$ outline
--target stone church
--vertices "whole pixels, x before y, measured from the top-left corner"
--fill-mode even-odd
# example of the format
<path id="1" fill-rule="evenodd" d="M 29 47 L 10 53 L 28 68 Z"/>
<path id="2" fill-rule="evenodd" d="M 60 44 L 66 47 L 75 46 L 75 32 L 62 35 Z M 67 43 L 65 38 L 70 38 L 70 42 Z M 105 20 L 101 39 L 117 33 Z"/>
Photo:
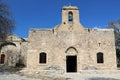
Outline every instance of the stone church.
<path id="1" fill-rule="evenodd" d="M 66 72 L 78 72 L 81 70 L 89 70 L 93 69 L 98 70 L 113 70 L 117 69 L 116 58 L 115 40 L 114 31 L 113 29 L 94 29 L 84 28 L 82 24 L 80 22 L 79 15 L 79 11 L 78 7 L 74 6 L 64 6 L 62 9 L 62 23 L 56 26 L 52 29 L 30 29 L 28 38 L 21 38 L 15 35 L 8 35 L 7 41 L 2 43 L 0 47 L 1 52 L 0 61 L 0 65 L 15 66 L 15 65 L 20 63 L 26 65 L 27 69 L 47 70 L 60 70 Z"/>

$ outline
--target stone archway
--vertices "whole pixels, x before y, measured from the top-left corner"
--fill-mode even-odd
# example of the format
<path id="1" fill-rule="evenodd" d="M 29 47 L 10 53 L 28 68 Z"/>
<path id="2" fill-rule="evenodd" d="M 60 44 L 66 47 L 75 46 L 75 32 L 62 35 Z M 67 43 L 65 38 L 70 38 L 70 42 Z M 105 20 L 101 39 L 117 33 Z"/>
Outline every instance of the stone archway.
<path id="1" fill-rule="evenodd" d="M 15 43 L 9 42 L 7 42 L 0 45 L 0 52 L 5 54 L 5 58 L 4 56 L 1 58 L 2 64 L 4 59 L 4 65 L 6 66 L 10 66 L 15 67 L 16 65 L 17 62 L 18 64 L 18 60 L 19 60 L 17 48 Z"/>
<path id="2" fill-rule="evenodd" d="M 77 72 L 77 53 L 78 53 L 77 49 L 73 47 L 69 47 L 66 51 L 66 55 L 67 53 L 66 58 L 66 72 Z"/>

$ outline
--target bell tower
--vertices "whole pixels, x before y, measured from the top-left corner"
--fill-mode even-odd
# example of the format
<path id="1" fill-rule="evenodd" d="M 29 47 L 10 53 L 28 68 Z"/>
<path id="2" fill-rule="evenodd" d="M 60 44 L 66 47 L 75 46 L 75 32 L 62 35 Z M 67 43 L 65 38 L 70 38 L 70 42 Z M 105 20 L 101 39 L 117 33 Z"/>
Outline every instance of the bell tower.
<path id="1" fill-rule="evenodd" d="M 76 32 L 80 32 L 84 29 L 80 22 L 79 17 L 79 11 L 78 7 L 74 6 L 64 6 L 62 9 L 62 22 L 59 26 L 55 27 L 55 30 L 62 31 L 74 32 L 78 31 Z"/>
<path id="2" fill-rule="evenodd" d="M 79 23 L 79 9 L 75 6 L 64 6 L 62 9 L 62 23 L 64 24 L 68 24 L 71 23 L 69 24 L 73 23 L 75 24 Z"/>

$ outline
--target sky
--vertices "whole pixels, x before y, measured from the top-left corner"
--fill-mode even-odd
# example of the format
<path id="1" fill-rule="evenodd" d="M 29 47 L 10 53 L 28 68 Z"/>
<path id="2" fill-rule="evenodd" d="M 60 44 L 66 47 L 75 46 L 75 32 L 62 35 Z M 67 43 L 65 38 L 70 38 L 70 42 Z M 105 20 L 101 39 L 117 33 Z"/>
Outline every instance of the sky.
<path id="1" fill-rule="evenodd" d="M 25 38 L 27 38 L 29 35 L 29 30 L 32 28 L 52 28 L 57 25 L 61 23 L 62 19 L 61 10 L 63 6 L 69 6 L 71 3 L 71 6 L 77 6 L 80 10 L 80 23 L 86 28 L 92 28 L 96 27 L 101 28 L 105 28 L 107 26 L 108 22 L 113 21 L 118 21 L 116 20 L 120 19 L 120 0 L 2 0 L 5 2 L 9 5 L 12 14 L 13 20 L 14 18 L 16 29 L 12 32 L 18 36 Z"/>

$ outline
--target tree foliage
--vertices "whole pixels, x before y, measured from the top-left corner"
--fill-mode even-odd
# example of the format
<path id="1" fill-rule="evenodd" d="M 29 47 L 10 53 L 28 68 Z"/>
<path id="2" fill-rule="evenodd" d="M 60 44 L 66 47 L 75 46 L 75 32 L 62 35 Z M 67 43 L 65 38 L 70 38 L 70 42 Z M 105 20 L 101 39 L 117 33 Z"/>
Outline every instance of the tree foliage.
<path id="1" fill-rule="evenodd" d="M 118 21 L 114 22 L 115 21 L 110 21 L 108 24 L 107 28 L 113 28 L 116 33 L 119 33 L 120 31 L 120 18 Z"/>
<path id="2" fill-rule="evenodd" d="M 115 35 L 116 46 L 120 46 L 120 20 L 119 20 L 115 22 L 111 21 L 111 23 L 110 21 L 108 25 L 107 28 L 111 28 L 114 29 Z"/>
<path id="3" fill-rule="evenodd" d="M 0 39 L 6 40 L 5 39 L 7 34 L 11 33 L 14 29 L 14 25 L 13 20 L 11 16 L 11 15 L 8 4 L 7 4 L 3 2 L 1 1 L 3 0 L 0 0 Z"/>
<path id="4" fill-rule="evenodd" d="M 107 27 L 108 28 L 113 28 L 114 29 L 115 37 L 116 50 L 116 54 L 118 66 L 120 66 L 120 19 L 115 22 L 111 21 L 111 23 L 110 21 Z"/>

